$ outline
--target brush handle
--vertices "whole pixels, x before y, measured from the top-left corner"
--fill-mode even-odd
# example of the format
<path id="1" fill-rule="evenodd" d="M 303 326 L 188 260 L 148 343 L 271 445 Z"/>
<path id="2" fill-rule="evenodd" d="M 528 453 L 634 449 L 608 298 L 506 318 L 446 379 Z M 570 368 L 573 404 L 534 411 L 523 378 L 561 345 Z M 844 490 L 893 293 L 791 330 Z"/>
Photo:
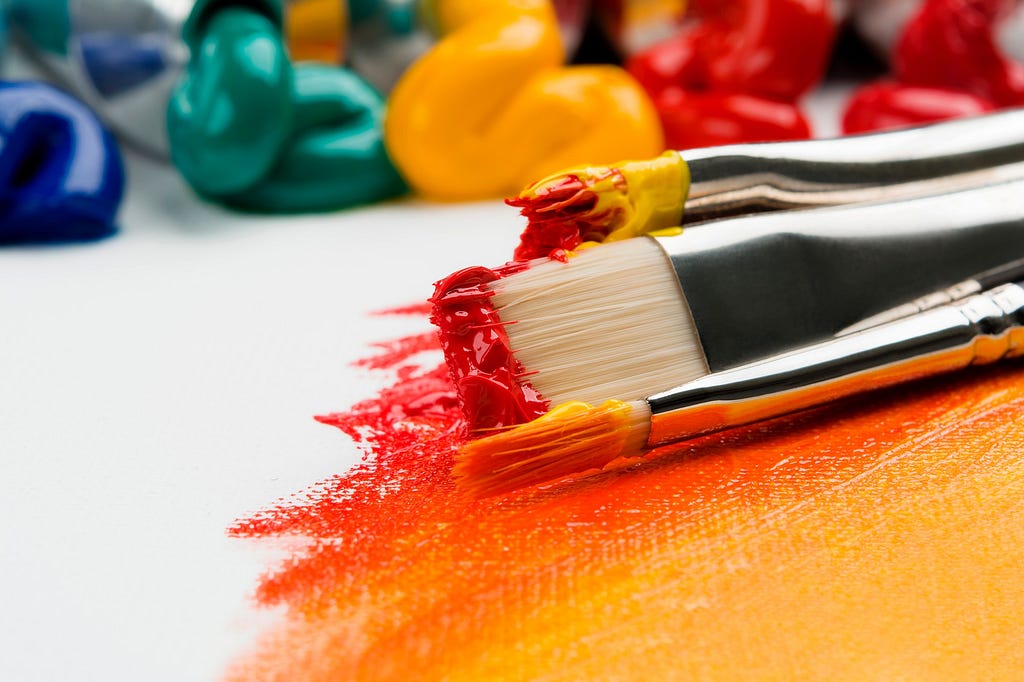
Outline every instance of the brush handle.
<path id="1" fill-rule="evenodd" d="M 831 139 L 722 146 L 680 152 L 690 169 L 691 183 L 682 223 L 688 225 L 713 219 L 757 212 L 846 204 L 867 201 L 890 201 L 906 197 L 940 193 L 1023 175 L 1024 167 L 1000 168 L 1024 162 L 1024 107 L 976 117 L 905 129 Z"/>
<path id="2" fill-rule="evenodd" d="M 1019 283 L 1005 285 L 958 303 L 769 359 L 710 375 L 647 398 L 652 414 L 648 443 L 651 447 L 794 412 L 867 390 L 889 386 L 974 365 L 988 364 L 1003 358 L 1024 355 L 1024 287 Z"/>
<path id="3" fill-rule="evenodd" d="M 898 304 L 946 288 L 1024 253 L 1024 181 L 1019 181 L 891 203 L 861 204 L 792 212 L 765 213 L 687 228 L 679 236 L 656 238 L 671 260 L 710 370 L 716 372 L 828 339 L 847 327 Z"/>
<path id="4" fill-rule="evenodd" d="M 1024 259 L 1018 259 L 1011 262 L 979 274 L 945 289 L 920 297 L 867 318 L 838 332 L 835 336 L 843 336 L 913 315 L 963 299 L 1001 284 L 1024 278 Z"/>

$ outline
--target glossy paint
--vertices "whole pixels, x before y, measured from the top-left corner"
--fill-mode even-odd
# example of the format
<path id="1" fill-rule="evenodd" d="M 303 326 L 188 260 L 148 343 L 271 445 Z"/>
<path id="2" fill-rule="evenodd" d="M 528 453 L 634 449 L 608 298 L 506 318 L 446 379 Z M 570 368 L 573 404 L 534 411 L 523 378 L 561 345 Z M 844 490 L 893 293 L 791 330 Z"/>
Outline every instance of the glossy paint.
<path id="1" fill-rule="evenodd" d="M 111 235 L 116 231 L 115 219 L 124 192 L 125 176 L 121 155 L 114 139 L 87 107 L 62 91 L 41 83 L 0 81 L 0 244 L 94 240 Z"/>
<path id="2" fill-rule="evenodd" d="M 842 120 L 842 130 L 845 135 L 882 130 L 986 113 L 996 109 L 993 104 L 968 92 L 940 88 L 905 85 L 893 82 L 879 82 L 863 86 L 856 90 L 846 105 Z"/>
<path id="3" fill-rule="evenodd" d="M 622 162 L 611 166 L 584 166 L 568 169 L 536 181 L 505 203 L 519 208 L 528 223 L 514 252 L 515 261 L 547 257 L 565 258 L 566 252 L 585 246 L 624 239 L 677 227 L 682 219 L 682 209 L 689 187 L 689 168 L 679 153 L 669 151 L 654 159 Z"/>
<path id="4" fill-rule="evenodd" d="M 436 284 L 432 302 L 431 322 L 437 326 L 439 339 L 470 431 L 486 430 L 510 426 L 533 420 L 546 412 L 550 404 L 532 386 L 521 363 L 514 356 L 504 325 L 490 299 L 493 294 L 484 286 L 526 267 L 510 265 L 494 270 L 482 267 L 473 267 L 460 270 Z"/>
<path id="5" fill-rule="evenodd" d="M 388 151 L 412 188 L 426 196 L 447 201 L 509 196 L 529 182 L 564 167 L 584 163 L 610 163 L 622 158 L 653 156 L 663 150 L 661 129 L 650 101 L 632 77 L 617 67 L 603 65 L 562 68 L 564 57 L 555 10 L 549 0 L 506 0 L 483 3 L 460 0 L 440 0 L 436 5 L 441 40 L 405 73 L 390 95 L 385 131 Z"/>
<path id="6" fill-rule="evenodd" d="M 829 0 L 745 0 L 741 2 L 700 1 L 694 2 L 688 11 L 689 20 L 671 37 L 630 56 L 626 67 L 653 98 L 670 148 L 681 149 L 734 143 L 802 139 L 810 136 L 810 129 L 795 101 L 818 83 L 825 73 L 835 36 L 837 20 Z"/>
<path id="7" fill-rule="evenodd" d="M 243 209 L 268 212 L 320 211 L 372 202 L 402 193 L 406 187 L 389 160 L 382 138 L 384 100 L 360 77 L 341 67 L 311 63 L 292 65 L 279 24 L 273 18 L 247 8 L 227 7 L 200 18 L 184 32 L 193 55 L 185 74 L 175 87 L 168 107 L 167 120 L 173 162 L 195 190 L 203 196 Z"/>

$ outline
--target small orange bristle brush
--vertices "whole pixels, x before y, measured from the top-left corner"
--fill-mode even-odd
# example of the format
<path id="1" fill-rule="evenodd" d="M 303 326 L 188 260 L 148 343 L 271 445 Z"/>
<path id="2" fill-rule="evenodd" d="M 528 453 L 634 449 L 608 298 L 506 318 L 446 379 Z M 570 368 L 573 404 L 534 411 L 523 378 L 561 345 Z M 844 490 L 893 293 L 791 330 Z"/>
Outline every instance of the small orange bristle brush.
<path id="1" fill-rule="evenodd" d="M 616 241 L 647 233 L 748 213 L 898 199 L 987 184 L 1006 178 L 1006 165 L 1024 162 L 1024 108 L 901 130 L 832 139 L 737 145 L 665 153 L 656 159 L 568 169 L 538 181 L 507 202 L 520 208 L 529 223 L 515 252 L 516 261 L 544 257 L 555 251 L 575 249 L 582 244 Z"/>
<path id="2" fill-rule="evenodd" d="M 458 455 L 454 472 L 465 489 L 478 496 L 493 495 L 603 467 L 620 457 L 637 457 L 658 446 L 805 409 L 858 392 L 1024 354 L 1024 281 L 1003 285 L 960 301 L 875 327 L 697 379 L 681 386 L 633 401 L 609 400 L 595 406 L 577 402 L 560 405 L 536 420 L 465 444 Z"/>

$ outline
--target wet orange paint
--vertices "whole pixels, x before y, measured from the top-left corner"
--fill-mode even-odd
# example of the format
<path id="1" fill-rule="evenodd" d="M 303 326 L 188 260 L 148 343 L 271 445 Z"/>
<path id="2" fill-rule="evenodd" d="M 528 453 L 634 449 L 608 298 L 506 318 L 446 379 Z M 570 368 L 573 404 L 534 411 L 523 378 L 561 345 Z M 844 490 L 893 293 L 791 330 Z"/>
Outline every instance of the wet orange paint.
<path id="1" fill-rule="evenodd" d="M 284 605 L 283 623 L 225 675 L 228 680 L 738 679 L 1009 679 L 1024 669 L 1019 616 L 1024 610 L 1024 366 L 1019 361 L 870 394 L 821 409 L 661 449 L 640 461 L 621 461 L 601 473 L 481 501 L 459 495 L 448 475 L 463 426 L 445 370 L 412 366 L 413 343 L 387 347 L 398 378 L 392 387 L 347 413 L 322 418 L 361 439 L 369 459 L 354 469 L 234 525 L 237 537 L 307 537 L 307 547 L 268 573 L 256 591 L 261 605 Z"/>

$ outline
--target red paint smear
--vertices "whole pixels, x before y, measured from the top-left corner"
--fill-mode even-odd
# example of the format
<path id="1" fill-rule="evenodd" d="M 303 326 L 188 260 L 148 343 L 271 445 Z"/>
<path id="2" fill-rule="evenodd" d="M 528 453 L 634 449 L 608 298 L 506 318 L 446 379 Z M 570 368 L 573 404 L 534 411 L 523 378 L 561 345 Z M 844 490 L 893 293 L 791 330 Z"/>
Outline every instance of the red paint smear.
<path id="1" fill-rule="evenodd" d="M 614 189 L 624 193 L 627 182 L 619 169 L 612 167 L 602 174 L 596 174 L 585 180 L 574 174 L 568 175 L 554 183 L 506 200 L 507 205 L 519 208 L 528 223 L 514 252 L 514 260 L 519 261 L 548 257 L 561 260 L 566 252 L 575 249 L 584 241 L 602 241 L 618 221 L 620 209 L 595 210 L 599 201 L 599 195 L 590 189 L 596 184 L 608 180 L 612 181 Z"/>
<path id="2" fill-rule="evenodd" d="M 432 305 L 430 300 L 376 311 L 372 311 L 371 315 L 378 316 L 428 316 L 432 309 Z"/>
<path id="3" fill-rule="evenodd" d="M 382 351 L 376 355 L 354 361 L 354 366 L 370 369 L 386 369 L 396 367 L 422 352 L 437 349 L 436 332 L 428 332 L 416 335 L 385 342 L 375 343 L 371 346 Z"/>
<path id="4" fill-rule="evenodd" d="M 440 348 L 435 334 L 420 334 L 393 342 L 404 351 L 378 356 L 368 365 L 378 369 L 397 366 L 395 383 L 347 411 L 316 417 L 322 423 L 337 427 L 358 443 L 365 454 L 364 461 L 343 475 L 327 479 L 281 505 L 236 522 L 228 531 L 234 537 L 295 536 L 313 538 L 314 546 L 264 578 L 257 591 L 257 600 L 264 605 L 300 602 L 319 603 L 344 586 L 354 587 L 389 554 L 389 547 L 423 514 L 439 520 L 457 516 L 468 501 L 455 494 L 450 475 L 454 453 L 466 428 L 446 366 L 425 369 L 403 364 L 411 355 Z"/>
<path id="5" fill-rule="evenodd" d="M 513 354 L 501 319 L 491 303 L 492 293 L 484 288 L 486 284 L 525 268 L 523 264 L 511 264 L 495 270 L 479 267 L 464 269 L 437 283 L 432 301 L 434 305 L 430 320 L 438 327 L 440 342 L 470 430 L 492 429 L 529 421 L 547 412 L 548 404 L 524 377 L 525 371 Z"/>

